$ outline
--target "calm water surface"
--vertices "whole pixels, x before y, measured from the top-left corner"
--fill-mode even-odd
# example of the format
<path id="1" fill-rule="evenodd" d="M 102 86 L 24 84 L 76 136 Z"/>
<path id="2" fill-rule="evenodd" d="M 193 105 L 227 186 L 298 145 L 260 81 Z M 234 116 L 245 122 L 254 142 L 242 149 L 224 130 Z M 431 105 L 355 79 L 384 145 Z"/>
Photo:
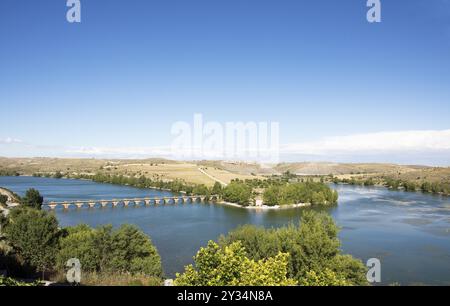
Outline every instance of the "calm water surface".
<path id="1" fill-rule="evenodd" d="M 385 285 L 395 282 L 403 284 L 441 284 L 450 285 L 450 198 L 426 194 L 395 191 L 374 187 L 332 186 L 338 190 L 340 198 L 338 206 L 326 209 L 342 229 L 340 235 L 343 251 L 365 261 L 373 257 L 380 258 L 382 265 L 382 280 Z M 61 226 L 71 226 L 84 223 L 94 226 L 105 224 L 117 226 L 126 223 L 135 224 L 151 237 L 162 257 L 165 273 L 172 277 L 174 273 L 182 271 L 184 265 L 192 262 L 192 257 L 201 246 L 236 227 L 245 224 L 253 224 L 268 227 L 278 227 L 298 220 L 302 210 L 311 208 L 300 208 L 275 211 L 251 211 L 239 208 L 215 204 L 174 204 L 162 206 L 117 208 L 73 209 L 66 211 L 58 210 L 56 214 Z M 76 180 L 23 177 L 0 177 L 0 185 L 23 195 L 28 188 L 37 188 L 44 196 L 46 201 L 125 198 L 171 195 L 171 193 L 148 189 L 142 189 Z"/>

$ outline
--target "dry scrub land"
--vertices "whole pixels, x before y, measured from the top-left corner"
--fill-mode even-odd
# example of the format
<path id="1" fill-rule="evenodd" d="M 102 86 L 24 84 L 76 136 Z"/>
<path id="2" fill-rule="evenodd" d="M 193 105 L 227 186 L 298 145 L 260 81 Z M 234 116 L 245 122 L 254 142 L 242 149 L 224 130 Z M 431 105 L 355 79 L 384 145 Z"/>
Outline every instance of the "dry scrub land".
<path id="1" fill-rule="evenodd" d="M 418 182 L 428 181 L 433 182 L 450 182 L 450 168 L 439 168 L 423 166 L 367 163 L 363 164 L 317 162 L 291 163 L 282 163 L 274 165 L 262 165 L 254 163 L 219 161 L 199 161 L 183 162 L 160 159 L 130 160 L 73 159 L 47 158 L 0 158 L 0 173 L 7 171 L 24 175 L 32 175 L 36 173 L 55 173 L 59 171 L 65 174 L 94 174 L 98 172 L 130 176 L 143 175 L 149 178 L 167 180 L 181 179 L 188 183 L 203 184 L 211 187 L 217 179 L 227 184 L 233 179 L 247 179 L 262 178 L 273 175 L 278 175 L 288 171 L 294 174 L 307 176 L 316 175 L 333 175 L 341 178 L 374 178 L 384 176 L 393 178 Z M 206 174 L 198 169 L 203 169 Z"/>

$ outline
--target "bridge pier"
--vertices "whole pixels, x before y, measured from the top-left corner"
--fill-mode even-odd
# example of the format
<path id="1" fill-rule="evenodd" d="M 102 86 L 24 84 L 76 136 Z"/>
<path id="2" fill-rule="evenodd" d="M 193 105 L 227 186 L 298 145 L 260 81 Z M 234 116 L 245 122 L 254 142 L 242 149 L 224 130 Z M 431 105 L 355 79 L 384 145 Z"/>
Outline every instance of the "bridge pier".
<path id="1" fill-rule="evenodd" d="M 50 208 L 50 210 L 55 210 L 58 204 L 55 203 L 55 202 L 51 202 L 46 206 Z"/>

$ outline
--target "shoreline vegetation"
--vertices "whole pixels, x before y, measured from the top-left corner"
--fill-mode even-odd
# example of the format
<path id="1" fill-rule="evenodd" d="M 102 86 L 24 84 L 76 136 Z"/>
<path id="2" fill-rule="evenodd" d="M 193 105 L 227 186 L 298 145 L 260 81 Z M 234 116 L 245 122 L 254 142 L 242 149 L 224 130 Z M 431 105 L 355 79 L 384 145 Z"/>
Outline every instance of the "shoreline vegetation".
<path id="1" fill-rule="evenodd" d="M 28 190 L 27 195 L 28 199 L 19 207 L 13 208 L 8 216 L 0 218 L 0 270 L 6 271 L 7 275 L 0 276 L 0 286 L 25 286 L 64 285 L 68 283 L 65 277 L 67 259 L 76 258 L 82 263 L 82 272 L 81 285 L 96 286 L 105 285 L 128 286 L 162 286 L 165 281 L 161 258 L 150 237 L 133 225 L 125 224 L 115 229 L 110 225 L 104 225 L 94 228 L 84 224 L 61 228 L 53 213 L 41 210 L 43 199 L 36 190 Z M 290 224 L 277 229 L 266 229 L 249 225 L 241 226 L 201 248 L 195 257 L 196 266 L 186 265 L 183 273 L 177 273 L 173 283 L 180 286 L 228 286 L 232 285 L 253 286 L 341 286 L 368 285 L 365 276 L 367 269 L 360 260 L 341 253 L 338 235 L 339 229 L 331 217 L 324 212 L 304 211 L 298 225 Z M 229 261 L 234 263 L 230 268 Z"/>
<path id="2" fill-rule="evenodd" d="M 111 160 L 91 159 L 37 158 L 0 158 L 0 176 L 8 176 L 29 175 L 59 178 L 64 177 L 83 178 L 91 179 L 97 175 L 111 175 L 117 177 L 123 176 L 138 178 L 142 176 L 151 179 L 154 188 L 180 193 L 179 182 L 187 186 L 186 190 L 187 194 L 193 191 L 194 186 L 206 186 L 211 189 L 214 183 L 211 179 L 200 173 L 199 169 L 204 169 L 213 176 L 228 184 L 233 179 L 237 178 L 245 182 L 251 180 L 269 180 L 276 179 L 291 182 L 297 182 L 311 180 L 315 182 L 371 186 L 383 186 L 393 190 L 420 191 L 433 194 L 450 195 L 450 167 L 437 167 L 414 165 L 404 165 L 372 163 L 339 163 L 319 162 L 285 163 L 264 166 L 253 163 L 218 161 L 202 161 L 180 162 L 163 159 Z M 251 205 L 260 205 L 262 199 L 260 194 Z"/>
<path id="3" fill-rule="evenodd" d="M 82 285 L 163 285 L 164 279 L 160 256 L 150 237 L 132 225 L 125 225 L 117 229 L 105 225 L 95 228 L 84 225 L 60 228 L 54 214 L 41 209 L 43 198 L 36 189 L 31 189 L 19 200 L 22 205 L 11 209 L 11 213 L 6 216 L 0 216 L 0 270 L 7 270 L 9 278 L 0 277 L 0 285 L 42 285 L 45 278 L 57 284 L 64 284 L 64 264 L 66 259 L 76 257 L 90 264 L 84 267 Z M 235 229 L 200 249 L 195 257 L 196 266 L 187 265 L 183 273 L 178 273 L 174 281 L 175 285 L 272 285 L 276 284 L 318 286 L 368 285 L 365 279 L 366 269 L 362 262 L 349 255 L 341 255 L 339 250 L 340 242 L 337 236 L 339 230 L 330 215 L 309 210 L 304 210 L 298 226 L 291 224 L 278 229 L 267 229 L 246 225 Z M 96 174 L 88 176 L 68 175 L 59 172 L 40 176 L 59 178 L 82 179 L 105 183 L 145 188 L 165 189 L 173 192 L 200 195 L 221 194 L 222 204 L 251 209 L 278 209 L 316 205 L 336 205 L 338 197 L 337 192 L 328 186 L 329 183 L 371 186 L 381 185 L 382 180 L 370 179 L 352 179 L 348 181 L 331 176 L 310 177 L 306 178 L 287 172 L 280 176 L 263 179 L 233 180 L 225 187 L 218 183 L 211 187 L 186 183 L 182 181 L 156 181 L 144 177 Z M 389 181 L 388 187 L 403 188 L 407 191 L 417 190 L 418 185 L 413 186 L 396 181 Z M 227 279 L 227 264 L 230 260 L 239 263 L 235 267 L 235 278 Z M 213 267 L 208 263 L 213 252 L 215 257 Z M 31 283 L 17 282 L 18 279 L 33 279 Z M 216 283 L 208 282 L 213 275 Z M 277 283 L 271 276 L 283 281 Z"/>
<path id="4" fill-rule="evenodd" d="M 178 194 L 182 194 L 198 196 L 204 196 L 207 200 L 214 196 L 219 196 L 219 199 L 214 203 L 249 209 L 277 209 L 294 208 L 315 205 L 337 205 L 338 193 L 323 183 L 310 180 L 299 182 L 289 182 L 282 177 L 263 179 L 250 179 L 244 180 L 234 179 L 225 187 L 217 181 L 212 187 L 208 187 L 202 184 L 189 184 L 180 180 L 167 181 L 157 180 L 153 180 L 142 175 L 138 177 L 134 176 L 116 175 L 97 173 L 93 175 L 73 175 L 56 172 L 57 173 L 34 174 L 33 177 L 42 177 L 60 179 L 66 178 L 71 179 L 87 180 L 99 183 L 105 183 L 123 186 L 129 186 L 139 188 L 145 188 L 169 191 Z"/>
<path id="5" fill-rule="evenodd" d="M 408 192 L 421 192 L 426 193 L 446 196 L 450 196 L 450 183 L 436 182 L 431 182 L 425 181 L 421 183 L 417 183 L 413 181 L 402 180 L 398 179 L 393 179 L 388 177 L 374 178 L 364 178 L 360 179 L 352 178 L 348 179 L 346 178 L 340 179 L 336 177 L 332 177 L 328 179 L 328 182 L 336 184 L 344 184 L 351 185 L 364 186 L 368 187 L 373 186 L 385 187 L 391 190 L 402 190 Z"/>

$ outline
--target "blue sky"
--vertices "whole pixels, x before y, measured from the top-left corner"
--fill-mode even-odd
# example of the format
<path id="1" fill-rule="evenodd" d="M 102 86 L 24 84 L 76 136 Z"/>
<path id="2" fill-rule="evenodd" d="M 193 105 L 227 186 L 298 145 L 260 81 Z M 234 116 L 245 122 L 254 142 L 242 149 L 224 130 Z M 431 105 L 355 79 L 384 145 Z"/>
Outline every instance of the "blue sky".
<path id="1" fill-rule="evenodd" d="M 66 22 L 66 0 L 1 0 L 0 5 L 0 105 L 2 112 L 0 123 L 0 156 L 101 156 L 108 154 L 108 148 L 120 148 L 120 157 L 133 157 L 136 152 L 128 148 L 169 146 L 172 139 L 170 130 L 173 123 L 180 120 L 192 122 L 194 113 L 202 113 L 205 120 L 222 122 L 233 121 L 280 122 L 280 142 L 284 147 L 286 160 L 380 161 L 450 165 L 450 36 L 450 0 L 382 0 L 382 23 L 371 24 L 366 21 L 366 0 L 291 0 L 128 0 L 82 0 L 82 23 L 72 24 Z M 382 131 L 392 145 L 380 144 L 384 151 L 374 152 L 355 143 L 361 138 L 347 138 L 360 133 L 368 140 L 381 141 L 386 137 L 377 137 Z M 325 145 L 332 139 L 340 143 L 343 136 L 345 148 Z M 411 141 L 396 148 L 396 137 Z M 427 132 L 416 140 L 417 131 Z"/>

